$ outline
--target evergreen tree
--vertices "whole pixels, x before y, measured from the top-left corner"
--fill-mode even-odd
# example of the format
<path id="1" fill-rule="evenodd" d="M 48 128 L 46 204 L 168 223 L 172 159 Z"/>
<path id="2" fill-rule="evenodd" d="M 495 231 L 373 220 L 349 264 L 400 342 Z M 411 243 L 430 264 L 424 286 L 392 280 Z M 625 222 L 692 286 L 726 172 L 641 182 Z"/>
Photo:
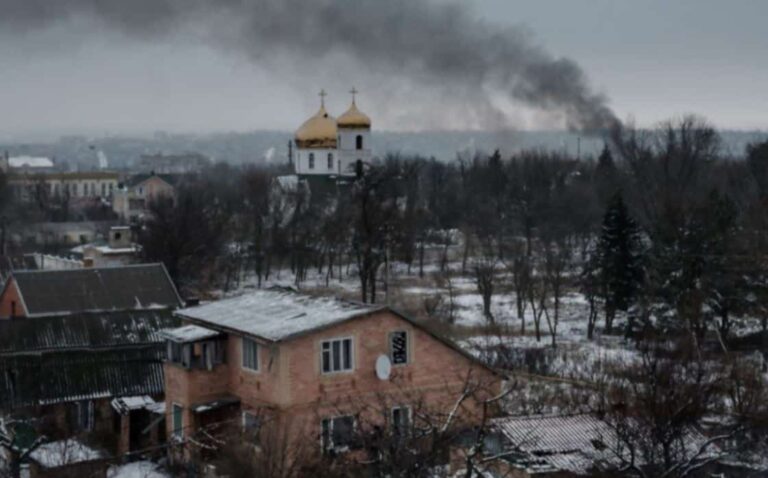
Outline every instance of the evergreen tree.
<path id="1" fill-rule="evenodd" d="M 601 234 L 598 242 L 596 251 L 600 281 L 600 287 L 604 302 L 605 312 L 605 333 L 611 333 L 616 311 L 626 311 L 634 301 L 643 278 L 642 255 L 642 245 L 639 228 L 629 213 L 620 193 L 616 193 L 611 200 L 604 217 Z"/>
<path id="2" fill-rule="evenodd" d="M 615 195 L 619 187 L 617 183 L 619 178 L 618 171 L 615 164 L 612 153 L 607 144 L 605 144 L 597 162 L 595 169 L 595 184 L 598 197 L 602 206 L 607 204 L 611 198 Z"/>

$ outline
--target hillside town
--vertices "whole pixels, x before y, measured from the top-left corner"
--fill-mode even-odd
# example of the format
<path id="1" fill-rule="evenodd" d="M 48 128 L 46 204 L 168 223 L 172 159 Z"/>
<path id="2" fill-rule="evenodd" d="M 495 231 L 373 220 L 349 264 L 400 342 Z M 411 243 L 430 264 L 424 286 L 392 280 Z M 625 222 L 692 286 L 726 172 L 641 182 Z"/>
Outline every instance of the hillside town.
<path id="1" fill-rule="evenodd" d="M 758 244 L 742 244 L 722 192 L 703 198 L 706 214 L 721 214 L 724 230 L 687 230 L 700 239 L 677 252 L 654 249 L 657 236 L 634 219 L 633 174 L 632 139 L 617 139 L 596 158 L 578 161 L 563 156 L 478 156 L 456 169 L 433 160 L 381 156 L 370 148 L 372 121 L 358 106 L 354 87 L 348 109 L 336 118 L 327 111 L 323 90 L 318 111 L 298 127 L 289 144 L 288 162 L 266 170 L 212 165 L 196 156 L 144 156 L 133 172 L 109 171 L 103 159 L 89 172 L 60 171 L 52 159 L 4 156 L 6 203 L 0 302 L 0 455 L 9 476 L 427 476 L 763 476 L 768 473 L 767 408 L 764 256 Z M 692 118 L 670 128 L 670 154 L 707 126 Z M 750 167 L 768 164 L 765 142 L 748 149 Z M 710 137 L 698 138 L 690 154 L 715 154 Z M 675 267 L 674 280 L 657 280 L 658 267 Z M 767 169 L 750 169 L 758 188 Z M 745 265 L 740 258 L 748 249 L 757 260 Z M 687 262 L 690 256 L 707 258 L 708 265 Z M 761 237 L 760 223 L 744 224 Z M 680 280 L 711 285 L 693 288 Z"/>
<path id="2" fill-rule="evenodd" d="M 226 1 L 0 0 L 0 478 L 768 478 L 768 138 L 764 20 L 768 4 L 757 2 L 425 0 L 230 0 Z"/>

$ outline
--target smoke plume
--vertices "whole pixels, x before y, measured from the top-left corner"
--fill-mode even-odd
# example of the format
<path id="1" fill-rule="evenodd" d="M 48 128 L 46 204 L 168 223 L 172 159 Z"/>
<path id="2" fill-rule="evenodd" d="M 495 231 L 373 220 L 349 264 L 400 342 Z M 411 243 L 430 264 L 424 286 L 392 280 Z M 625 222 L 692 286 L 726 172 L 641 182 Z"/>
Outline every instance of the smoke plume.
<path id="1" fill-rule="evenodd" d="M 203 40 L 217 47 L 239 52 L 258 62 L 278 55 L 333 69 L 332 63 L 323 64 L 323 60 L 335 56 L 347 57 L 378 72 L 391 72 L 416 82 L 456 91 L 477 100 L 465 102 L 468 115 L 492 117 L 501 115 L 492 98 L 504 95 L 511 101 L 539 110 L 563 115 L 569 128 L 589 131 L 606 130 L 619 123 L 603 96 L 594 92 L 581 68 L 569 59 L 557 58 L 535 44 L 519 29 L 499 27 L 475 18 L 465 6 L 429 0 L 52 0 L 0 0 L 0 28 L 27 31 L 41 28 L 76 17 L 93 17 L 109 28 L 141 40 L 158 41 L 180 30 L 196 31 Z"/>

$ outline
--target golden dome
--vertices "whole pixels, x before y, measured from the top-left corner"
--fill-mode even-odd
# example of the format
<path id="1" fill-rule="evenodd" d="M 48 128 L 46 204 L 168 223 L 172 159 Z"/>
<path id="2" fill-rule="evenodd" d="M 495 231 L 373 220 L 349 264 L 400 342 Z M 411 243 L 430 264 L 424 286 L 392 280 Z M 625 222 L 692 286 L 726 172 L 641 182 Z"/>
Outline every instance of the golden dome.
<path id="1" fill-rule="evenodd" d="M 337 140 L 337 123 L 335 119 L 329 115 L 322 105 L 320 110 L 313 116 L 303 123 L 299 129 L 295 132 L 295 140 L 297 147 L 308 148 L 336 148 Z"/>
<path id="2" fill-rule="evenodd" d="M 337 121 L 338 127 L 349 128 L 371 128 L 371 121 L 369 117 L 358 109 L 354 100 L 348 110 L 339 117 Z"/>

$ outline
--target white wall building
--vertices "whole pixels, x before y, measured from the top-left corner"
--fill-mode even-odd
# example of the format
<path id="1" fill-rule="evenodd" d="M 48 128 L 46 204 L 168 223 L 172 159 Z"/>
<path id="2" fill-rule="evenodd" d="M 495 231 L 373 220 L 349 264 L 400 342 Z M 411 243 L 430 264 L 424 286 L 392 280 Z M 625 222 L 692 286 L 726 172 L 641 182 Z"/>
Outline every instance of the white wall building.
<path id="1" fill-rule="evenodd" d="M 357 91 L 353 89 L 352 105 L 337 120 L 325 110 L 324 99 L 325 93 L 321 92 L 321 106 L 318 112 L 302 124 L 295 134 L 296 151 L 293 160 L 295 173 L 299 175 L 334 176 L 354 176 L 356 172 L 356 165 L 368 163 L 372 155 L 370 144 L 371 134 L 371 119 L 357 108 L 355 98 Z"/>

